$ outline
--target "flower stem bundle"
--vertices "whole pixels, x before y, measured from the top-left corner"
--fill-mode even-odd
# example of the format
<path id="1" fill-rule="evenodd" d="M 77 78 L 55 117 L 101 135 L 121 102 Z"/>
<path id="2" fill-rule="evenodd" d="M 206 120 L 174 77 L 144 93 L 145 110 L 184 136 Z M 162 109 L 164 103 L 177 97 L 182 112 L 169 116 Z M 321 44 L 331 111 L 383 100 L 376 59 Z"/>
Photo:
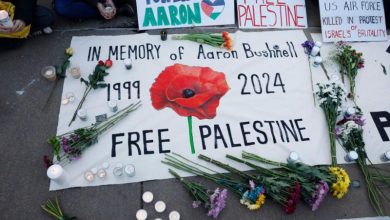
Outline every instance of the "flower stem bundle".
<path id="1" fill-rule="evenodd" d="M 344 42 L 340 42 L 336 43 L 336 53 L 334 57 L 334 58 L 339 65 L 340 67 L 340 72 L 348 77 L 350 85 L 350 92 L 349 96 L 353 101 L 355 97 L 355 88 L 356 82 L 355 82 L 358 72 L 359 69 L 364 68 L 364 59 L 362 58 L 363 54 L 359 52 L 352 48 L 352 46 Z"/>
<path id="2" fill-rule="evenodd" d="M 336 122 L 337 118 L 341 111 L 341 107 L 345 99 L 345 93 L 344 89 L 342 85 L 336 82 L 331 82 L 327 84 L 317 84 L 319 89 L 316 93 L 320 106 L 324 111 L 328 129 L 329 140 L 330 142 L 331 156 L 332 166 L 337 167 L 336 148 L 336 137 L 335 132 Z"/>
<path id="3" fill-rule="evenodd" d="M 67 48 L 65 51 L 65 55 L 66 57 L 62 63 L 63 64 L 57 65 L 55 66 L 56 70 L 57 79 L 61 79 L 66 77 L 66 69 L 69 67 L 70 63 L 69 59 L 73 56 L 73 49 L 71 48 Z"/>
<path id="4" fill-rule="evenodd" d="M 59 220 L 77 220 L 77 217 L 69 217 L 62 212 L 59 202 L 58 197 L 56 197 L 54 202 L 49 199 L 48 198 L 47 202 L 42 205 L 41 206 L 42 209 L 50 215 Z"/>
<path id="5" fill-rule="evenodd" d="M 210 217 L 217 218 L 221 211 L 225 208 L 225 204 L 227 196 L 227 190 L 223 189 L 221 190 L 218 188 L 214 190 L 210 190 L 206 188 L 201 184 L 192 182 L 184 179 L 178 175 L 175 171 L 169 169 L 169 172 L 179 180 L 190 193 L 194 199 L 193 204 L 192 203 L 193 208 L 197 208 L 200 206 L 204 206 L 208 211 L 208 216 Z"/>
<path id="6" fill-rule="evenodd" d="M 80 79 L 82 83 L 84 83 L 86 86 L 83 96 L 76 109 L 68 125 L 69 126 L 75 121 L 77 114 L 78 110 L 80 110 L 82 106 L 86 99 L 86 98 L 90 91 L 95 90 L 99 88 L 106 88 L 108 84 L 104 83 L 104 79 L 108 74 L 110 74 L 105 71 L 110 68 L 112 65 L 112 61 L 108 59 L 106 62 L 100 61 L 98 63 L 95 67 L 94 72 L 88 76 L 88 80 L 87 80 L 83 78 Z"/>
<path id="7" fill-rule="evenodd" d="M 232 50 L 233 45 L 233 41 L 228 32 L 222 32 L 222 34 L 200 33 L 202 34 L 188 34 L 180 36 L 173 36 L 172 39 L 177 40 L 187 40 L 203 44 L 206 44 L 214 47 L 221 48 L 225 48 L 228 50 Z"/>
<path id="8" fill-rule="evenodd" d="M 97 142 L 99 134 L 100 135 L 112 127 L 118 122 L 127 116 L 132 112 L 138 109 L 141 105 L 140 101 L 135 104 L 132 104 L 113 115 L 103 122 L 95 124 L 91 126 L 74 130 L 70 132 L 57 136 L 51 138 L 47 141 L 52 147 L 53 153 L 55 157 L 54 163 L 59 163 L 62 165 L 77 159 L 81 156 L 82 152 Z M 44 157 L 45 163 L 48 164 L 47 157 Z"/>

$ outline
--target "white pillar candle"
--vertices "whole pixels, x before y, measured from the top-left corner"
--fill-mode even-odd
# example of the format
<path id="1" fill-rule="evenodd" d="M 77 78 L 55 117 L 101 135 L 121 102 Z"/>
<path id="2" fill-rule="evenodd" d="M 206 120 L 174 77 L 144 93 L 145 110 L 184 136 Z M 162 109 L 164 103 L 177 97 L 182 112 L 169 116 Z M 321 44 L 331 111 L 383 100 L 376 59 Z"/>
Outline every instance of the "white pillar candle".
<path id="1" fill-rule="evenodd" d="M 123 63 L 124 63 L 126 69 L 129 70 L 132 68 L 132 60 L 130 59 L 124 59 Z"/>
<path id="2" fill-rule="evenodd" d="M 135 169 L 134 165 L 130 164 L 127 164 L 124 168 L 124 172 L 125 172 L 127 176 L 131 177 L 135 176 Z"/>
<path id="3" fill-rule="evenodd" d="M 110 100 L 107 104 L 111 111 L 113 112 L 117 112 L 118 110 L 117 101 L 115 100 Z"/>
<path id="4" fill-rule="evenodd" d="M 349 151 L 345 157 L 345 161 L 348 162 L 352 162 L 357 160 L 358 159 L 358 155 L 356 151 Z"/>
<path id="5" fill-rule="evenodd" d="M 0 26 L 7 27 L 5 28 L 9 28 L 13 27 L 13 23 L 10 17 L 9 16 L 8 12 L 4 10 L 0 10 Z"/>
<path id="6" fill-rule="evenodd" d="M 53 165 L 52 165 L 48 168 L 47 173 L 48 178 L 57 183 L 58 184 L 65 184 L 67 181 L 68 174 L 66 172 L 60 165 L 56 164 L 55 164 Z"/>
<path id="7" fill-rule="evenodd" d="M 287 159 L 288 163 L 295 163 L 299 160 L 299 156 L 297 152 L 290 152 L 289 157 Z"/>
<path id="8" fill-rule="evenodd" d="M 75 79 L 79 79 L 81 76 L 80 68 L 78 67 L 72 67 L 70 70 L 70 72 L 71 76 Z"/>
<path id="9" fill-rule="evenodd" d="M 82 108 L 77 111 L 77 115 L 82 121 L 86 121 L 87 119 L 88 118 L 86 109 Z"/>
<path id="10" fill-rule="evenodd" d="M 86 171 L 84 174 L 84 176 L 85 180 L 89 182 L 93 182 L 95 178 L 92 172 L 90 171 Z"/>
<path id="11" fill-rule="evenodd" d="M 169 220 L 180 220 L 180 216 L 179 212 L 175 211 L 171 211 L 173 212 L 170 212 L 169 216 Z"/>
<path id="12" fill-rule="evenodd" d="M 320 51 L 320 48 L 316 46 L 315 45 L 312 49 L 312 50 L 310 55 L 314 57 L 318 55 Z"/>
<path id="13" fill-rule="evenodd" d="M 155 210 L 159 213 L 160 213 L 164 212 L 166 208 L 166 204 L 162 201 L 157 201 L 155 204 Z"/>
<path id="14" fill-rule="evenodd" d="M 314 67 L 319 67 L 317 66 L 321 65 L 322 61 L 323 61 L 322 57 L 318 56 L 317 55 L 314 59 L 313 64 Z"/>
<path id="15" fill-rule="evenodd" d="M 143 209 L 141 209 L 137 211 L 136 215 L 136 219 L 139 220 L 145 220 L 147 217 L 147 211 Z"/>
<path id="16" fill-rule="evenodd" d="M 153 201 L 153 197 L 154 197 L 152 192 L 146 191 L 148 192 L 145 192 L 143 193 L 142 198 L 145 203 L 151 203 Z"/>

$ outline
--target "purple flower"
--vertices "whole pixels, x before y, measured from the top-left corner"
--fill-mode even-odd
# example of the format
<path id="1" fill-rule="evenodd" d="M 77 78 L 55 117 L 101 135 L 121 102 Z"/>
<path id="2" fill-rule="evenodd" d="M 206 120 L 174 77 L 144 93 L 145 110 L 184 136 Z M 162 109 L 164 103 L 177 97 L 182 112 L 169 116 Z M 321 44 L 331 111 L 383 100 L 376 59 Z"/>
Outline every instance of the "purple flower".
<path id="1" fill-rule="evenodd" d="M 255 187 L 255 184 L 253 180 L 249 180 L 250 189 L 252 190 L 255 189 L 256 185 Z"/>
<path id="2" fill-rule="evenodd" d="M 201 205 L 201 201 L 193 201 L 192 206 L 193 208 L 197 208 Z"/>
<path id="3" fill-rule="evenodd" d="M 225 201 L 227 197 L 227 190 L 225 189 L 224 188 L 221 192 L 218 187 L 210 197 L 210 207 L 209 211 L 207 215 L 210 217 L 217 218 L 219 214 L 225 207 Z"/>
<path id="4" fill-rule="evenodd" d="M 316 186 L 316 190 L 312 195 L 311 205 L 312 211 L 313 211 L 317 210 L 322 202 L 326 196 L 329 190 L 329 187 L 327 183 L 323 181 L 320 181 Z"/>
<path id="5" fill-rule="evenodd" d="M 340 136 L 342 133 L 342 129 L 340 127 L 336 127 L 335 130 L 335 132 L 336 136 Z"/>
<path id="6" fill-rule="evenodd" d="M 312 41 L 306 41 L 302 44 L 301 44 L 303 48 L 304 46 L 305 52 L 306 54 L 310 54 L 312 50 L 312 49 L 315 45 L 316 44 Z"/>

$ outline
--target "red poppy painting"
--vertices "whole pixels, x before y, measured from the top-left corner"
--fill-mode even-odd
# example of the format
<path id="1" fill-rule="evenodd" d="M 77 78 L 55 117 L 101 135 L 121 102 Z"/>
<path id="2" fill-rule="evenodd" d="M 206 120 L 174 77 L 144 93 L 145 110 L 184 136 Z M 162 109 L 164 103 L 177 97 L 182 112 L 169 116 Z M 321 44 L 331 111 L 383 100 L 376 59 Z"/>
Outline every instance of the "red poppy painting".
<path id="1" fill-rule="evenodd" d="M 168 107 L 175 111 L 179 116 L 188 117 L 188 121 L 190 133 L 190 140 L 192 152 L 194 153 L 192 135 L 192 116 L 193 116 L 199 119 L 211 119 L 215 117 L 217 108 L 219 105 L 220 99 L 226 94 L 229 89 L 224 73 L 215 71 L 208 67 L 203 67 L 189 66 L 181 64 L 175 64 L 166 68 L 158 76 L 150 89 L 151 98 L 153 107 L 158 110 Z"/>

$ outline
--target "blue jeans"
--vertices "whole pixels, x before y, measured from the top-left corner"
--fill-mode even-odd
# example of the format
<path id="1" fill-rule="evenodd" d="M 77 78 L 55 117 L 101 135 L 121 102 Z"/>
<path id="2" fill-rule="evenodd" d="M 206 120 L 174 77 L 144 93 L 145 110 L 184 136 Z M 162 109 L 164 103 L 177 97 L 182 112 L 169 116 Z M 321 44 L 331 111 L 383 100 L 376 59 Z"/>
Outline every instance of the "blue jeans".
<path id="1" fill-rule="evenodd" d="M 100 14 L 97 8 L 98 7 L 92 7 L 84 2 L 75 0 L 55 0 L 54 3 L 54 9 L 55 11 L 58 15 L 72 19 L 81 19 L 92 18 L 96 18 L 100 16 Z"/>

